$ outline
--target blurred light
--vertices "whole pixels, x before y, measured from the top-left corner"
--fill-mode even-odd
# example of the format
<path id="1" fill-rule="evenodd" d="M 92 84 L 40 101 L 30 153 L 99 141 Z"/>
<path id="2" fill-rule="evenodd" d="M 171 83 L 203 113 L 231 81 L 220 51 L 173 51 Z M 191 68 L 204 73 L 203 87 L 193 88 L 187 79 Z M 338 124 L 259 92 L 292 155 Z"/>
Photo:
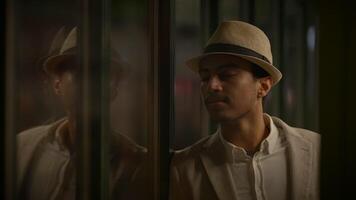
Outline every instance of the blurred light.
<path id="1" fill-rule="evenodd" d="M 315 43 L 316 37 L 315 32 L 315 28 L 314 26 L 310 26 L 308 29 L 307 34 L 307 42 L 308 50 L 310 51 L 314 51 L 315 49 Z"/>

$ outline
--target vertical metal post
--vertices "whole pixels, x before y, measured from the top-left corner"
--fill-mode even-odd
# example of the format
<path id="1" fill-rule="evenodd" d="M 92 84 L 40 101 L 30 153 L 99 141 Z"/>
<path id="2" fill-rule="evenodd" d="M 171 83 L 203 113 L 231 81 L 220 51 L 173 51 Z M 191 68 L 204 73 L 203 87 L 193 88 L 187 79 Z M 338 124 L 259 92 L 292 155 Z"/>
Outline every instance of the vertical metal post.
<path id="1" fill-rule="evenodd" d="M 5 171 L 5 166 L 4 166 L 6 162 L 4 153 L 2 153 L 0 156 L 1 163 L 0 168 L 0 178 L 2 185 L 5 185 L 5 187 L 2 187 L 0 191 L 0 198 L 5 199 L 6 184 L 5 177 L 6 172 Z M 0 111 L 2 119 L 5 119 L 5 103 L 4 99 L 6 94 L 4 89 L 6 84 L 5 81 L 5 71 L 4 67 L 2 67 L 0 73 L 3 74 L 0 84 L 1 90 L 0 104 L 3 106 L 0 109 Z M 0 36 L 1 40 L 0 41 L 1 49 L 3 49 L 0 54 L 0 61 L 3 66 L 6 66 L 5 61 L 6 46 L 5 43 L 6 39 L 6 35 L 4 31 L 2 31 L 1 33 L 0 31 Z M 2 1 L 1 4 L 0 8 L 4 8 L 1 10 L 2 15 L 0 23 L 2 25 L 2 29 L 6 31 L 6 20 L 7 18 L 5 5 L 6 7 L 6 1 Z M 1 144 L 0 145 L 4 148 L 2 149 L 5 153 L 5 134 L 1 134 L 0 137 Z M 5 133 L 5 120 L 1 120 L 0 123 L 0 127 L 3 133 Z"/>
<path id="2" fill-rule="evenodd" d="M 168 199 L 169 181 L 169 152 L 170 146 L 169 141 L 169 137 L 174 131 L 174 60 L 174 41 L 172 36 L 174 25 L 175 25 L 174 20 L 174 0 L 160 0 L 158 12 L 159 12 L 158 23 L 159 23 L 158 32 L 159 36 L 158 47 L 158 63 L 159 93 L 159 119 L 160 121 L 159 132 L 160 160 L 160 199 L 163 200 Z"/>
<path id="3" fill-rule="evenodd" d="M 91 199 L 95 200 L 104 199 L 109 199 L 108 184 L 109 161 L 108 156 L 108 146 L 107 144 L 109 132 L 109 91 L 105 90 L 109 84 L 108 72 L 110 51 L 109 46 L 110 35 L 109 22 L 109 5 L 108 0 L 101 1 L 91 0 L 81 0 L 81 17 L 78 37 L 81 67 L 78 74 L 78 78 L 80 87 L 80 97 L 78 104 L 77 121 L 77 125 L 79 133 L 78 142 L 79 146 L 77 172 L 78 182 L 77 199 L 86 200 Z"/>
<path id="4" fill-rule="evenodd" d="M 319 86 L 318 88 L 319 80 L 318 72 L 317 53 L 318 52 L 317 45 L 317 41 L 318 37 L 317 33 L 318 29 L 316 21 L 317 17 L 314 13 L 316 12 L 315 6 L 315 2 L 308 3 L 303 1 L 304 9 L 304 25 L 305 55 L 304 53 L 305 59 L 305 66 L 304 70 L 306 75 L 306 79 L 304 91 L 304 97 L 305 95 L 304 102 L 304 124 L 305 128 L 317 131 L 318 133 L 319 127 L 318 120 L 319 106 L 318 102 L 319 96 Z M 314 49 L 309 47 L 310 38 L 312 33 L 313 33 L 315 38 L 314 43 Z M 311 93 L 316 94 L 314 98 L 307 98 Z M 311 27 L 314 27 L 314 32 L 309 32 Z M 314 112 L 310 112 L 312 109 Z"/>
<path id="5" fill-rule="evenodd" d="M 284 0 L 279 0 L 279 59 L 279 70 L 283 72 L 283 69 L 285 64 L 285 60 L 284 56 L 285 56 L 283 49 L 284 49 L 285 26 L 284 25 L 285 5 Z M 280 112 L 282 119 L 285 112 L 285 99 L 283 93 L 284 95 L 285 84 L 284 79 L 281 79 L 279 88 L 280 90 L 279 94 L 280 101 L 279 99 L 280 105 Z"/>
<path id="6" fill-rule="evenodd" d="M 255 11 L 256 5 L 255 7 L 256 3 L 255 0 L 250 0 L 248 1 L 249 7 L 249 22 L 253 24 L 255 24 L 255 20 L 256 16 Z"/>
<path id="7" fill-rule="evenodd" d="M 200 3 L 200 7 L 201 13 L 200 17 L 201 25 L 201 35 L 203 35 L 201 43 L 202 47 L 202 49 L 204 48 L 208 40 L 215 31 L 217 27 L 219 24 L 219 2 L 216 0 L 201 0 Z M 209 124 L 209 128 L 209 132 L 213 132 L 210 130 L 214 130 L 216 129 L 218 125 L 214 122 L 210 121 Z M 203 103 L 200 104 L 201 115 L 203 115 L 204 111 L 205 111 L 205 107 Z"/>
<path id="8" fill-rule="evenodd" d="M 306 128 L 310 129 L 309 125 L 312 120 L 312 116 L 313 115 L 308 112 L 309 103 L 308 92 L 308 87 L 312 87 L 312 86 L 308 81 L 308 75 L 310 74 L 311 66 L 308 65 L 308 43 L 307 39 L 308 29 L 307 4 L 306 2 L 302 1 L 301 3 L 300 1 L 301 10 L 302 14 L 301 15 L 303 19 L 301 20 L 302 26 L 302 37 L 301 35 L 302 42 L 301 47 L 302 51 L 302 55 L 303 63 L 302 61 L 303 66 L 301 70 L 303 75 L 301 77 L 302 81 L 301 82 L 301 87 L 303 98 L 301 99 L 303 107 L 303 109 L 301 112 L 301 119 L 300 123 Z M 310 85 L 307 84 L 309 83 Z M 317 112 L 312 112 L 315 113 Z"/>
<path id="9" fill-rule="evenodd" d="M 154 119 L 152 128 L 150 132 L 149 149 L 149 158 L 151 162 L 150 169 L 152 175 L 153 185 L 153 199 L 168 199 L 169 167 L 169 136 L 174 130 L 174 67 L 173 50 L 174 44 L 172 39 L 172 28 L 175 26 L 172 19 L 174 7 L 174 0 L 151 0 L 149 8 L 150 18 L 149 26 L 151 62 L 150 63 L 153 78 L 148 79 L 153 81 L 152 88 L 155 92 L 151 99 L 153 106 L 152 112 L 158 112 Z"/>
<path id="10" fill-rule="evenodd" d="M 201 14 L 201 18 L 200 16 L 201 22 L 201 34 L 205 37 L 202 37 L 202 47 L 204 47 L 207 41 L 212 34 L 213 34 L 219 23 L 219 4 L 217 0 L 201 0 L 200 2 L 201 8 L 200 6 Z"/>
<path id="11" fill-rule="evenodd" d="M 4 195 L 5 193 L 4 199 L 9 200 L 16 199 L 16 157 L 16 132 L 15 128 L 16 110 L 16 100 L 15 95 L 16 87 L 16 83 L 15 79 L 16 75 L 16 49 L 15 51 L 16 43 L 16 1 L 7 0 L 6 3 L 5 14 L 6 12 L 5 21 L 5 45 L 5 74 L 4 80 L 5 88 L 5 102 L 1 105 L 4 106 L 5 116 L 4 125 L 5 129 L 4 134 L 4 146 L 3 144 L 4 152 L 4 184 L 5 188 Z"/>
<path id="12" fill-rule="evenodd" d="M 157 10 L 158 4 L 157 0 L 150 0 L 148 7 L 148 13 L 149 17 L 148 24 L 149 46 L 148 48 L 149 56 L 149 67 L 147 76 L 148 82 L 148 91 L 151 91 L 150 95 L 148 99 L 148 114 L 152 112 L 152 116 L 147 117 L 148 121 L 148 149 L 147 178 L 148 182 L 153 183 L 147 186 L 149 187 L 148 191 L 152 192 L 149 199 L 158 199 L 159 195 L 159 180 L 157 177 L 159 173 L 158 165 L 159 159 L 158 154 L 159 150 L 157 146 L 158 144 L 157 137 L 158 139 L 158 113 L 156 112 L 158 109 L 158 102 L 157 98 L 158 94 L 157 87 L 158 87 L 157 80 L 157 46 L 156 42 L 158 38 L 157 29 L 158 24 L 156 22 L 158 18 L 157 14 Z"/>

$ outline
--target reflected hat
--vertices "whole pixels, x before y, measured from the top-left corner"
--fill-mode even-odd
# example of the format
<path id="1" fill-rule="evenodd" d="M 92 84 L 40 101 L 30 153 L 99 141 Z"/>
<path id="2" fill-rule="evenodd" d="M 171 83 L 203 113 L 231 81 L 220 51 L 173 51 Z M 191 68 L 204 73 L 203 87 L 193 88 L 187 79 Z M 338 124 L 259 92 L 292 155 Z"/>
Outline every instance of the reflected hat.
<path id="1" fill-rule="evenodd" d="M 43 63 L 43 68 L 45 72 L 49 73 L 54 72 L 57 67 L 64 61 L 75 58 L 77 55 L 77 27 L 74 27 L 65 38 L 65 33 L 64 28 L 60 29 L 52 43 L 50 51 L 50 56 L 47 57 Z M 111 48 L 111 56 L 110 56 L 112 64 L 114 64 L 116 70 L 122 70 L 122 68 L 126 68 L 130 65 L 122 60 L 120 56 L 115 50 L 116 49 Z"/>
<path id="2" fill-rule="evenodd" d="M 185 63 L 189 68 L 195 72 L 198 72 L 201 59 L 207 56 L 212 55 L 230 55 L 237 56 L 255 64 L 263 69 L 272 77 L 273 85 L 279 82 L 282 77 L 281 72 L 275 67 L 273 65 L 271 48 L 269 40 L 265 33 L 257 27 L 242 21 L 225 21 L 220 24 L 215 32 L 209 40 L 206 46 L 202 55 L 190 59 Z"/>

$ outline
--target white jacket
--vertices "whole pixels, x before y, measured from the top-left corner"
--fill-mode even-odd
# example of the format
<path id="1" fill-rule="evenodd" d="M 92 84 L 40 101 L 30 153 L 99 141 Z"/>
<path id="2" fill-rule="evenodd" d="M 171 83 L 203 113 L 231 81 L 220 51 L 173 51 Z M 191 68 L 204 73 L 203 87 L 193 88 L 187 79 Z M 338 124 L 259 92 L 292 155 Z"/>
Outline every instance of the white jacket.
<path id="1" fill-rule="evenodd" d="M 110 162 L 113 175 L 109 177 L 110 181 L 110 192 L 113 200 L 118 198 L 127 199 L 144 199 L 139 197 L 139 194 L 145 189 L 143 184 L 144 180 L 141 179 L 145 178 L 140 173 L 144 173 L 142 168 L 146 155 L 146 149 L 138 145 L 122 134 L 112 132 L 110 140 L 110 149 L 111 158 Z M 40 148 L 48 142 L 50 137 L 53 137 L 55 131 L 59 125 L 65 118 L 49 125 L 39 126 L 22 132 L 18 134 L 17 139 L 17 187 L 18 194 L 20 195 L 19 199 L 28 199 L 24 191 L 27 186 L 27 182 L 26 178 L 31 172 L 31 168 L 32 160 L 36 158 L 39 154 Z M 55 182 L 59 180 L 51 180 Z"/>
<path id="2" fill-rule="evenodd" d="M 224 148 L 218 134 L 216 133 L 201 140 L 195 144 L 183 150 L 176 152 L 171 163 L 170 190 L 170 199 L 173 200 L 233 200 L 237 199 L 234 190 L 232 182 L 229 178 L 228 170 L 226 160 L 224 156 Z M 288 169 L 290 176 L 288 178 L 289 182 L 288 199 L 293 200 L 312 200 L 319 199 L 319 168 L 320 146 L 320 135 L 311 131 L 303 129 L 291 127 L 276 117 L 271 117 L 279 132 L 285 135 L 288 144 L 287 148 L 289 165 Z"/>

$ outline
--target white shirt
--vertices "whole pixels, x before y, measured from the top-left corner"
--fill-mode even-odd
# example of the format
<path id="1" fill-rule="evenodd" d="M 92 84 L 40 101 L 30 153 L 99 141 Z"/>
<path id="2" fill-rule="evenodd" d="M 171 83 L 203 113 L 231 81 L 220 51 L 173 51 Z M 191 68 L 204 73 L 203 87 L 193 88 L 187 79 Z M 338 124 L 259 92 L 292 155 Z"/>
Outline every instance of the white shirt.
<path id="1" fill-rule="evenodd" d="M 234 186 L 238 199 L 245 200 L 255 199 L 258 200 L 283 200 L 287 199 L 288 168 L 287 163 L 287 153 L 286 148 L 287 144 L 285 139 L 279 133 L 270 116 L 264 113 L 264 118 L 269 121 L 270 133 L 261 143 L 260 148 L 251 158 L 244 149 L 233 144 L 224 139 L 220 131 L 219 133 L 220 137 L 225 147 L 228 159 L 228 165 L 230 169 L 232 178 L 234 181 Z"/>

